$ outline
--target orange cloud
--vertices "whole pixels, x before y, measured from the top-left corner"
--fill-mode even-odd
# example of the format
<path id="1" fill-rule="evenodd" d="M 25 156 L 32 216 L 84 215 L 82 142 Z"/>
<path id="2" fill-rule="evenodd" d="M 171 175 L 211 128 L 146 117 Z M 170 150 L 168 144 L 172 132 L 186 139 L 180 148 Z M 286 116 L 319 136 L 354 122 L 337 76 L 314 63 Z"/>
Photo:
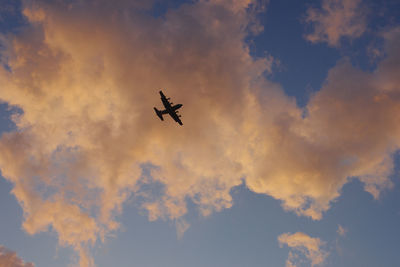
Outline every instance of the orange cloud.
<path id="1" fill-rule="evenodd" d="M 326 258 L 329 254 L 321 248 L 325 243 L 318 238 L 313 238 L 301 232 L 298 232 L 293 234 L 285 233 L 279 236 L 278 239 L 280 246 L 286 245 L 293 250 L 289 252 L 289 256 L 286 262 L 286 267 L 295 267 L 298 258 L 303 254 L 307 259 L 311 261 L 311 266 L 320 265 L 324 262 Z"/>
<path id="2" fill-rule="evenodd" d="M 151 171 L 154 182 L 165 184 L 165 192 L 151 201 L 147 196 L 141 206 L 149 211 L 149 219 L 166 218 L 177 221 L 178 235 L 182 234 L 189 225 L 180 218 L 186 213 L 186 198 L 191 197 L 199 206 L 203 214 L 231 206 L 230 188 L 241 183 L 240 165 L 224 155 L 236 151 L 225 151 L 223 143 L 226 138 L 236 134 L 231 132 L 232 115 L 240 113 L 239 107 L 233 106 L 226 112 L 231 102 L 243 98 L 242 88 L 247 82 L 242 76 L 254 75 L 254 70 L 262 73 L 266 60 L 253 61 L 243 43 L 246 32 L 244 28 L 250 20 L 238 0 L 233 11 L 224 4 L 202 1 L 170 11 L 163 18 L 152 18 L 135 9 L 106 8 L 90 0 L 75 5 L 59 2 L 51 4 L 39 0 L 25 3 L 24 14 L 31 23 L 22 33 L 6 39 L 4 56 L 13 72 L 1 68 L 0 79 L 5 86 L 0 95 L 2 100 L 21 108 L 23 114 L 14 116 L 19 131 L 2 135 L 1 143 L 0 167 L 4 177 L 15 184 L 13 192 L 24 210 L 24 229 L 31 234 L 52 229 L 58 233 L 60 244 L 73 246 L 81 255 L 81 266 L 92 266 L 93 262 L 87 252 L 87 246 L 105 238 L 109 232 L 118 228 L 116 217 L 121 211 L 123 202 L 133 193 L 145 195 L 137 182 L 142 182 L 143 165 L 149 163 L 158 168 Z M 160 88 L 167 88 L 164 93 L 184 104 L 184 127 L 178 128 L 175 124 L 161 123 L 154 116 L 152 107 L 160 104 L 157 92 Z"/>
<path id="3" fill-rule="evenodd" d="M 3 246 L 0 245 L 0 266 L 9 267 L 34 267 L 34 264 L 32 263 L 26 263 L 21 259 L 19 258 L 15 252 L 9 250 Z"/>
<path id="4" fill-rule="evenodd" d="M 331 70 L 323 88 L 312 97 L 306 109 L 298 108 L 294 100 L 285 95 L 281 87 L 265 79 L 263 74 L 271 65 L 271 58 L 253 59 L 244 40 L 255 20 L 248 1 L 235 1 L 232 7 L 225 1 L 200 1 L 171 10 L 158 19 L 146 14 L 144 2 L 120 1 L 114 8 L 103 1 L 81 1 L 75 4 L 43 1 L 26 1 L 23 12 L 30 23 L 23 31 L 4 37 L 2 54 L 11 70 L 0 68 L 1 100 L 20 108 L 24 112 L 13 117 L 19 131 L 3 134 L 0 140 L 0 167 L 3 176 L 14 184 L 13 192 L 24 211 L 24 229 L 31 234 L 51 229 L 58 234 L 60 244 L 74 247 L 80 254 L 80 267 L 95 265 L 87 249 L 100 241 L 104 241 L 110 232 L 119 228 L 118 217 L 126 200 L 133 196 L 137 205 L 148 211 L 149 220 L 168 219 L 176 222 L 178 235 L 182 235 L 189 225 L 182 217 L 187 212 L 186 201 L 189 197 L 205 216 L 232 206 L 231 189 L 245 181 L 248 187 L 255 192 L 270 195 L 282 201 L 283 208 L 319 220 L 350 177 L 358 177 L 375 197 L 392 183 L 388 178 L 393 166 L 391 155 L 399 146 L 397 80 L 399 56 L 396 48 L 400 38 L 397 30 L 386 34 L 388 56 L 374 73 L 360 72 L 344 60 Z M 179 127 L 167 119 L 160 123 L 151 107 L 161 105 L 157 93 L 162 87 L 172 100 L 184 105 L 182 109 L 184 127 Z"/>
<path id="5" fill-rule="evenodd" d="M 248 176 L 246 182 L 252 191 L 268 194 L 282 200 L 285 208 L 307 215 L 315 219 L 321 218 L 322 212 L 328 209 L 331 201 L 338 197 L 340 188 L 353 176 L 364 182 L 366 190 L 377 199 L 381 191 L 392 186 L 389 176 L 393 169 L 392 155 L 399 148 L 399 119 L 396 115 L 399 109 L 398 86 L 399 79 L 394 73 L 399 67 L 400 58 L 396 47 L 400 40 L 399 29 L 394 29 L 386 35 L 388 57 L 380 64 L 375 72 L 371 73 L 364 72 L 352 67 L 348 61 L 344 59 L 331 69 L 324 85 L 319 92 L 312 96 L 304 112 L 304 117 L 299 113 L 287 114 L 281 113 L 269 127 L 268 138 L 258 140 L 275 140 L 268 146 L 260 142 L 254 150 L 259 153 L 255 158 L 265 159 L 252 165 L 259 172 Z M 272 114 L 268 111 L 261 114 Z M 266 102 L 266 108 L 270 102 Z"/>
<path id="6" fill-rule="evenodd" d="M 367 27 L 366 18 L 366 9 L 362 4 L 362 0 L 323 0 L 320 9 L 310 8 L 307 11 L 306 22 L 312 24 L 313 32 L 306 35 L 306 39 L 314 43 L 319 42 L 326 42 L 331 46 L 338 46 L 342 37 L 353 39 L 361 36 L 365 32 Z"/>

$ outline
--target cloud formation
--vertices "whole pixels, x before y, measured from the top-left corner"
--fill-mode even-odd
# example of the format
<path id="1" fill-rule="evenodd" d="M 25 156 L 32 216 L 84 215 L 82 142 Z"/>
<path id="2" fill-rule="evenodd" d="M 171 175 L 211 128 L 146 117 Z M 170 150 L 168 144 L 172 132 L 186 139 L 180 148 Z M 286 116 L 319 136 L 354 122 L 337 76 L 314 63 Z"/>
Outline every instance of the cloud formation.
<path id="1" fill-rule="evenodd" d="M 324 242 L 317 238 L 313 238 L 304 233 L 300 232 L 293 233 L 295 234 L 285 233 L 278 237 L 278 241 L 280 246 L 287 245 L 291 250 L 289 254 L 288 258 L 286 262 L 286 267 L 294 267 L 299 266 L 297 263 L 298 259 L 303 255 L 311 262 L 311 266 L 321 265 L 329 254 L 321 248 L 324 246 Z"/>
<path id="2" fill-rule="evenodd" d="M 19 131 L 3 134 L 0 144 L 0 166 L 3 176 L 15 184 L 13 192 L 24 210 L 24 229 L 31 234 L 52 229 L 58 233 L 60 244 L 73 246 L 80 254 L 80 266 L 93 266 L 93 261 L 88 255 L 88 246 L 106 238 L 106 234 L 119 227 L 115 218 L 121 211 L 123 202 L 133 194 L 145 199 L 140 204 L 148 211 L 150 220 L 161 218 L 177 220 L 186 213 L 186 197 L 192 198 L 203 214 L 231 206 L 230 188 L 241 183 L 240 165 L 224 153 L 237 153 L 234 143 L 235 132 L 231 132 L 235 116 L 240 112 L 239 105 L 226 109 L 233 101 L 243 101 L 243 88 L 252 79 L 251 75 L 259 75 L 267 64 L 266 60 L 253 61 L 243 43 L 247 27 L 252 23 L 245 8 L 249 1 L 236 1 L 233 6 L 226 1 L 201 1 L 169 11 L 163 17 L 155 18 L 142 11 L 148 6 L 131 5 L 131 1 L 119 1 L 117 5 L 88 1 L 70 2 L 26 1 L 23 11 L 31 25 L 18 35 L 5 37 L 3 56 L 11 70 L 1 69 L 0 78 L 5 87 L 1 92 L 1 99 L 20 108 L 24 113 L 13 117 Z M 160 123 L 154 115 L 152 107 L 159 104 L 158 91 L 164 87 L 167 95 L 184 104 L 184 128 L 179 128 L 174 124 Z M 149 183 L 164 184 L 161 194 L 153 195 L 143 189 Z M 179 232 L 183 232 L 188 224 L 179 220 Z M 232 147 L 231 151 L 224 150 L 225 146 Z"/>
<path id="3" fill-rule="evenodd" d="M 20 108 L 24 113 L 13 115 L 18 131 L 3 134 L 0 140 L 0 168 L 3 176 L 14 184 L 13 192 L 24 211 L 23 227 L 30 235 L 51 229 L 57 233 L 60 244 L 74 247 L 79 253 L 81 267 L 95 265 L 89 253 L 91 246 L 106 239 L 109 233 L 119 228 L 117 219 L 127 198 L 133 198 L 136 204 L 147 211 L 150 220 L 165 219 L 176 221 L 179 236 L 186 230 L 189 224 L 183 218 L 187 210 L 186 200 L 191 199 L 204 216 L 232 206 L 231 189 L 245 181 L 247 186 L 255 192 L 269 195 L 282 201 L 283 208 L 319 220 L 350 177 L 358 177 L 365 185 L 365 189 L 376 197 L 392 184 L 388 176 L 393 170 L 392 154 L 399 146 L 399 73 L 400 56 L 397 48 L 400 41 L 399 30 L 392 30 L 385 35 L 387 56 L 373 73 L 361 72 L 344 59 L 331 70 L 323 87 L 311 99 L 305 109 L 297 107 L 295 100 L 286 96 L 280 86 L 267 80 L 263 74 L 271 65 L 271 58 L 255 59 L 251 57 L 245 39 L 257 26 L 254 13 L 264 8 L 264 3 L 246 0 L 228 1 L 198 1 L 169 10 L 157 19 L 150 14 L 151 3 L 144 1 L 119 1 L 111 6 L 108 1 L 82 1 L 25 1 L 23 11 L 30 25 L 18 33 L 1 38 L 5 48 L 0 56 L 9 66 L 0 68 L 1 100 Z M 182 109 L 184 127 L 179 127 L 167 119 L 161 123 L 151 108 L 160 104 L 157 92 L 160 88 L 173 100 L 184 105 Z"/>
<path id="4" fill-rule="evenodd" d="M 9 250 L 3 246 L 0 245 L 0 267 L 32 267 L 36 266 L 32 263 L 26 263 L 21 259 L 19 258 L 15 252 Z"/>
<path id="5" fill-rule="evenodd" d="M 338 46 L 342 38 L 345 37 L 349 39 L 354 39 L 361 36 L 367 30 L 367 22 L 366 18 L 367 12 L 367 8 L 363 5 L 362 0 L 322 0 L 321 8 L 315 8 L 311 7 L 307 10 L 307 14 L 305 19 L 307 23 L 311 24 L 312 28 L 312 32 L 306 35 L 306 39 L 314 43 L 321 42 L 325 42 L 332 46 Z"/>

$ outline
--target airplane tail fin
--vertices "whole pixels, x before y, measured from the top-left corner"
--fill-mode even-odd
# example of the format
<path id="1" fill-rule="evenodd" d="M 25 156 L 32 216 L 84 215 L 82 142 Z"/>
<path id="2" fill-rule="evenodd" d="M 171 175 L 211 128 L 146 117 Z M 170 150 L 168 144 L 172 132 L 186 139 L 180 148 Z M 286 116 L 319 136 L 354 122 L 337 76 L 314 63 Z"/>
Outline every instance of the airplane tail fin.
<path id="1" fill-rule="evenodd" d="M 154 109 L 156 113 L 156 114 L 160 119 L 160 120 L 164 121 L 163 120 L 162 112 L 156 108 L 154 106 Z"/>

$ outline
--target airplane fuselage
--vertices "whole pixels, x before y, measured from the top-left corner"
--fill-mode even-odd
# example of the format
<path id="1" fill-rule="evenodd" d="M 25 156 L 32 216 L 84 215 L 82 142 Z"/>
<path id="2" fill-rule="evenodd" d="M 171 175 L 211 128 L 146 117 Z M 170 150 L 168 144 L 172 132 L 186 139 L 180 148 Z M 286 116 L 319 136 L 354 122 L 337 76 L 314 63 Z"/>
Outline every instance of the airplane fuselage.
<path id="1" fill-rule="evenodd" d="M 181 107 L 182 107 L 182 104 L 176 104 L 178 105 L 170 106 L 172 105 L 165 106 L 165 110 L 166 109 L 168 113 L 174 112 L 175 111 Z"/>

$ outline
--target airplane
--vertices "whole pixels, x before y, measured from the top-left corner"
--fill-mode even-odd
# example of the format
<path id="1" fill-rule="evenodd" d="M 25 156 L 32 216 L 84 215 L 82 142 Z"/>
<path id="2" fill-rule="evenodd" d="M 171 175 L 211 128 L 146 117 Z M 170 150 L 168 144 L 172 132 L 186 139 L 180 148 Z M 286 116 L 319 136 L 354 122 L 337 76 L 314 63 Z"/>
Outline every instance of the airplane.
<path id="1" fill-rule="evenodd" d="M 173 105 L 173 103 L 168 101 L 171 99 L 169 98 L 168 98 L 164 95 L 162 91 L 159 91 L 159 94 L 160 92 L 162 102 L 165 108 L 165 110 L 158 110 L 155 106 L 154 109 L 155 111 L 157 116 L 163 121 L 164 120 L 162 115 L 164 114 L 168 114 L 177 122 L 181 125 L 183 125 L 182 121 L 180 119 L 181 115 L 179 115 L 177 110 L 182 107 L 182 104 Z"/>

